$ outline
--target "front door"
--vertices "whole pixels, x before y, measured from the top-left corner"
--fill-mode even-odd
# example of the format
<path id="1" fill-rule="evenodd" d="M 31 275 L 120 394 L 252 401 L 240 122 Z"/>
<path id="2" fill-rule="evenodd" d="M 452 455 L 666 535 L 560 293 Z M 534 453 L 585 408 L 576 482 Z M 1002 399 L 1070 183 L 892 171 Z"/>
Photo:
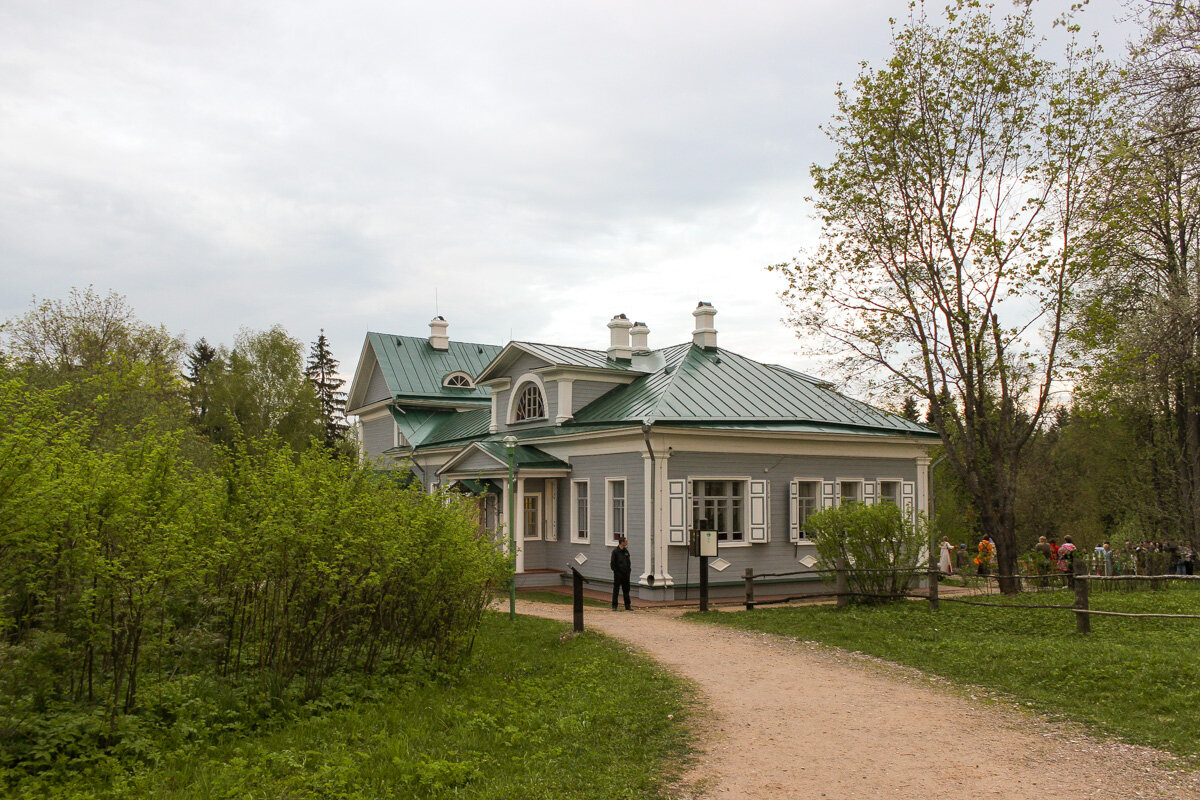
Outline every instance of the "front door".
<path id="1" fill-rule="evenodd" d="M 542 512 L 542 493 L 529 493 L 524 495 L 524 540 L 539 540 L 543 538 L 542 531 L 543 527 Z"/>

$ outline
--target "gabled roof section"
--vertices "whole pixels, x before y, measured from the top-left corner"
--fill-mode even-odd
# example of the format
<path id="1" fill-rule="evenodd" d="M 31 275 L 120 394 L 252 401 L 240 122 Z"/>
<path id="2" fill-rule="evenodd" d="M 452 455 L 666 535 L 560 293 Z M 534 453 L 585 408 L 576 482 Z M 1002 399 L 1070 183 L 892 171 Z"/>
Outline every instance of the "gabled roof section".
<path id="1" fill-rule="evenodd" d="M 441 422 L 420 444 L 427 445 L 442 444 L 460 440 L 477 438 L 487 434 L 490 426 L 491 414 L 490 407 L 453 413 L 443 418 Z"/>
<path id="2" fill-rule="evenodd" d="M 489 401 L 488 390 L 476 387 L 447 387 L 442 384 L 448 375 L 460 371 L 476 377 L 503 348 L 497 345 L 450 341 L 446 350 L 434 349 L 427 338 L 369 332 L 367 336 L 359 369 L 355 376 L 356 385 L 370 380 L 372 360 L 378 363 L 393 399 L 442 400 L 464 405 L 477 405 Z M 352 388 L 351 401 L 357 404 L 360 400 Z"/>
<path id="3" fill-rule="evenodd" d="M 438 470 L 438 474 L 453 473 L 456 466 L 464 461 L 474 452 L 482 452 L 494 462 L 497 469 L 508 469 L 508 455 L 506 446 L 500 441 L 477 441 L 467 445 L 452 457 Z M 524 445 L 517 445 L 514 449 L 514 464 L 517 469 L 571 469 L 569 464 L 554 457 L 535 447 Z"/>
<path id="4" fill-rule="evenodd" d="M 529 342 L 512 341 L 504 347 L 490 364 L 478 375 L 477 382 L 499 376 L 524 353 L 543 360 L 550 366 L 569 367 L 592 370 L 608 371 L 625 375 L 640 374 L 638 370 L 633 369 L 629 361 L 620 361 L 609 359 L 606 351 Z"/>
<path id="5" fill-rule="evenodd" d="M 926 427 L 835 392 L 825 383 L 790 369 L 760 363 L 721 348 L 703 348 L 687 343 L 662 350 L 665 367 L 624 387 L 618 387 L 577 412 L 575 423 L 635 422 L 648 419 L 668 424 L 743 423 L 774 425 L 781 423 L 814 423 L 836 429 L 863 430 L 930 437 L 937 435 Z"/>

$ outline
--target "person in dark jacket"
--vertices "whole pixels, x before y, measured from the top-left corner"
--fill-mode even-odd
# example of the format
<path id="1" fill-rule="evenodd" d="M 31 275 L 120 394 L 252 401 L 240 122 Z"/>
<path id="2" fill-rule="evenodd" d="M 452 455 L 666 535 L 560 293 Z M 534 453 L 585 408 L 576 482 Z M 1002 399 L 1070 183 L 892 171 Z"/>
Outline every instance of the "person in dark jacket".
<path id="1" fill-rule="evenodd" d="M 613 574 L 613 584 L 612 605 L 613 611 L 618 609 L 618 592 L 623 590 L 624 606 L 625 610 L 631 610 L 630 597 L 631 556 L 628 550 L 627 540 L 623 535 L 619 540 L 618 546 L 612 553 L 610 564 Z"/>

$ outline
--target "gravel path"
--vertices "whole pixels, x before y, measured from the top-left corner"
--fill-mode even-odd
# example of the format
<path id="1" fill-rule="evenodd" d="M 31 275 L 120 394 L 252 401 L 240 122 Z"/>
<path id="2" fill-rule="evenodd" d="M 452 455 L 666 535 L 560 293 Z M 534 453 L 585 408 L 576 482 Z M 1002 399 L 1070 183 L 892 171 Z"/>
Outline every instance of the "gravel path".
<path id="1" fill-rule="evenodd" d="M 1200 774 L 1184 770 L 1170 757 L 1156 750 L 1097 740 L 1072 727 L 1044 721 L 1005 703 L 964 695 L 919 672 L 825 646 L 678 620 L 679 610 L 667 609 L 615 613 L 589 607 L 584 611 L 587 626 L 625 641 L 699 685 L 712 718 L 703 731 L 702 754 L 678 792 L 682 798 L 828 798 L 842 800 L 935 797 L 1010 798 L 1017 800 L 1048 800 L 1157 798 L 1173 800 L 1200 798 Z M 519 612 L 570 621 L 571 607 L 521 601 Z"/>

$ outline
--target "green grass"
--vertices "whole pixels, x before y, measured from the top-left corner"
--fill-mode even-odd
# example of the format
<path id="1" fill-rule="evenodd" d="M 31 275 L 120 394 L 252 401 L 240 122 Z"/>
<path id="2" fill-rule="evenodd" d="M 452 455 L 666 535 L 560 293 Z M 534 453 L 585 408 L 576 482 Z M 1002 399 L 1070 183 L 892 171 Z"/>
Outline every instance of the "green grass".
<path id="1" fill-rule="evenodd" d="M 1083 723 L 1102 734 L 1160 748 L 1194 759 L 1200 752 L 1200 620 L 1136 619 L 1092 616 L 1092 634 L 1076 634 L 1074 615 L 1070 611 L 976 607 L 946 601 L 936 613 L 924 602 L 904 602 L 880 607 L 858 606 L 840 610 L 829 606 L 763 609 L 738 613 L 688 614 L 689 619 L 824 643 L 909 665 L 965 685 L 976 685 L 1000 692 L 1042 712 Z M 1091 608 L 1114 611 L 1200 614 L 1200 591 L 1185 588 L 1156 592 L 1092 594 Z M 1071 605 L 1072 595 L 1059 591 L 1018 597 L 1013 603 Z"/>
<path id="2" fill-rule="evenodd" d="M 572 595 L 548 591 L 518 591 L 517 599 L 538 602 L 571 605 L 573 601 Z M 609 607 L 609 603 L 593 599 L 585 596 L 583 602 L 585 607 L 597 607 L 602 608 Z M 507 595 L 502 600 L 507 603 Z"/>
<path id="3" fill-rule="evenodd" d="M 652 798 L 664 796 L 665 785 L 679 774 L 690 747 L 689 711 L 693 696 L 690 688 L 658 666 L 609 639 L 590 633 L 574 636 L 560 623 L 521 616 L 511 623 L 504 614 L 487 614 L 477 641 L 472 663 L 462 676 L 394 686 L 370 702 L 359 702 L 290 724 L 271 733 L 177 753 L 101 789 L 80 778 L 69 785 L 28 781 L 22 788 L 26 797 L 206 799 L 429 798 Z"/>

